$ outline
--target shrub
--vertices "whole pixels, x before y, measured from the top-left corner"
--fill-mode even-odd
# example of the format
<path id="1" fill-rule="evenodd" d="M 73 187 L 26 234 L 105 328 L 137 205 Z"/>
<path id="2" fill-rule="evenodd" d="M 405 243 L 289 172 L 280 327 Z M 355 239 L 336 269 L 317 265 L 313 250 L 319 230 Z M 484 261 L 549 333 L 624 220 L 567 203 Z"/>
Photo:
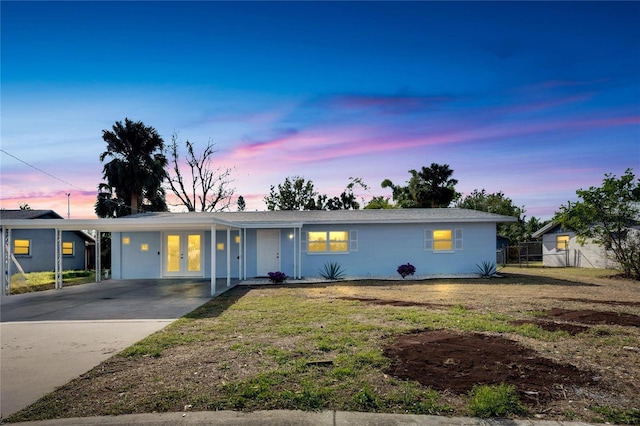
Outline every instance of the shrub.
<path id="1" fill-rule="evenodd" d="M 408 263 L 406 264 L 401 265 L 397 268 L 397 272 L 401 275 L 403 279 L 407 276 L 412 275 L 415 273 L 416 269 L 412 264 Z"/>
<path id="2" fill-rule="evenodd" d="M 345 272 L 340 265 L 336 262 L 327 262 L 324 266 L 319 272 L 322 277 L 326 279 L 333 280 L 338 280 L 344 277 Z"/>
<path id="3" fill-rule="evenodd" d="M 268 275 L 271 282 L 276 283 L 283 283 L 288 277 L 285 273 L 278 271 L 276 272 L 269 272 Z"/>
<path id="4" fill-rule="evenodd" d="M 493 417 L 503 417 L 509 414 L 517 414 L 523 411 L 519 398 L 514 386 L 503 383 L 497 385 L 484 385 L 480 386 L 476 385 L 469 393 L 470 399 L 469 410 L 473 416 L 482 418 Z"/>
<path id="5" fill-rule="evenodd" d="M 480 264 L 476 264 L 476 271 L 481 277 L 485 278 L 489 278 L 495 275 L 497 271 L 496 263 L 489 261 L 482 261 Z"/>

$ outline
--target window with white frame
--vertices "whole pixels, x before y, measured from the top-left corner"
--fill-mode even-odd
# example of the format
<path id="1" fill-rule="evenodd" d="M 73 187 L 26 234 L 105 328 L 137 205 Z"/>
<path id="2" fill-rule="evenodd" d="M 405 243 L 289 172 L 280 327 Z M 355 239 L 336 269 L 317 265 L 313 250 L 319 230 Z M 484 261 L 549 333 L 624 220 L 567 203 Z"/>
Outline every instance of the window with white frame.
<path id="1" fill-rule="evenodd" d="M 451 252 L 463 249 L 463 234 L 462 229 L 426 229 L 424 235 L 424 247 L 425 251 L 444 252 Z"/>
<path id="2" fill-rule="evenodd" d="M 561 251 L 567 250 L 569 246 L 570 239 L 569 235 L 560 235 L 556 236 L 556 250 Z"/>
<path id="3" fill-rule="evenodd" d="M 62 241 L 62 254 L 66 256 L 73 256 L 74 254 L 74 246 L 73 242 L 68 241 L 64 241 L 63 243 Z"/>
<path id="4" fill-rule="evenodd" d="M 306 251 L 311 254 L 332 253 L 347 253 L 357 251 L 357 231 L 351 231 L 344 230 L 340 231 L 310 231 L 306 233 Z M 304 238 L 302 243 L 305 243 Z"/>
<path id="5" fill-rule="evenodd" d="M 30 240 L 26 239 L 15 239 L 14 242 L 14 252 L 13 250 L 14 255 L 22 255 L 27 256 L 31 254 L 30 251 Z"/>

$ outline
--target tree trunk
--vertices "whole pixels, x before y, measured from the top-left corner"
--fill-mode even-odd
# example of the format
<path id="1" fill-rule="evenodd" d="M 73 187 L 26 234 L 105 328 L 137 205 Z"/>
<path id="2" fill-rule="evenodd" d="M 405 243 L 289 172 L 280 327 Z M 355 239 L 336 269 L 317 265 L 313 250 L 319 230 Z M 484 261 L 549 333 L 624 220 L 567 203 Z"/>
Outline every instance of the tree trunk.
<path id="1" fill-rule="evenodd" d="M 138 198 L 136 194 L 134 193 L 131 194 L 130 203 L 131 215 L 137 214 L 138 212 Z"/>

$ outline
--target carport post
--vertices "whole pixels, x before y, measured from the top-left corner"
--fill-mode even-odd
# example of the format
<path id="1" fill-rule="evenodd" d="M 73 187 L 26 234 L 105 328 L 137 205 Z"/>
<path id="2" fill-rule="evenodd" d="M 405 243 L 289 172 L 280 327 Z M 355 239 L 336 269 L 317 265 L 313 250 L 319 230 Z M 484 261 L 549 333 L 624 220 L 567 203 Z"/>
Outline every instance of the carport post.
<path id="1" fill-rule="evenodd" d="M 302 277 L 302 228 L 301 226 L 298 230 L 299 237 L 298 242 L 298 257 L 299 261 L 298 266 L 298 278 L 301 279 Z"/>
<path id="2" fill-rule="evenodd" d="M 214 223 L 211 227 L 211 260 L 210 258 L 211 264 L 211 274 L 210 291 L 210 295 L 214 296 L 216 292 L 216 224 Z"/>
<path id="3" fill-rule="evenodd" d="M 2 295 L 10 296 L 10 288 L 11 266 L 11 229 L 2 227 L 2 279 L 1 277 L 2 284 Z"/>
<path id="4" fill-rule="evenodd" d="M 242 242 L 243 258 L 243 275 L 245 281 L 247 278 L 247 261 L 246 263 L 247 249 L 246 241 L 247 235 L 247 230 L 245 227 L 243 230 L 243 237 L 241 241 Z"/>
<path id="5" fill-rule="evenodd" d="M 226 286 L 230 288 L 231 280 L 231 244 L 230 246 L 231 238 L 231 231 L 230 226 L 227 226 L 226 242 L 227 252 L 227 257 L 226 261 L 227 265 L 226 269 L 227 275 L 227 281 Z"/>
<path id="6" fill-rule="evenodd" d="M 55 289 L 62 289 L 62 267 L 63 269 L 62 260 L 62 231 L 56 228 L 55 231 Z"/>
<path id="7" fill-rule="evenodd" d="M 95 282 L 100 284 L 101 280 L 101 274 L 102 270 L 101 265 L 101 233 L 99 230 L 95 230 L 96 234 L 95 247 Z"/>

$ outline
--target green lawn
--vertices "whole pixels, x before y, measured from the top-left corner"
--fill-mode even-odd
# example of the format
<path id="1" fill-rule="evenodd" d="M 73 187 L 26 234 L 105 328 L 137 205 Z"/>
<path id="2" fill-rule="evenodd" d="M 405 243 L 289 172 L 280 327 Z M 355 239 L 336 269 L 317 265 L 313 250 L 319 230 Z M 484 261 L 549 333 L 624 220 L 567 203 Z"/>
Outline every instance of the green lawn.
<path id="1" fill-rule="evenodd" d="M 541 318 L 551 308 L 586 309 L 640 315 L 639 282 L 611 278 L 612 270 L 508 268 L 498 271 L 505 277 L 492 279 L 446 279 L 392 282 L 375 280 L 309 285 L 274 285 L 235 288 L 118 354 L 9 419 L 14 421 L 136 413 L 193 410 L 267 410 L 271 409 L 332 410 L 452 415 L 502 415 L 512 417 L 640 424 L 640 389 L 637 379 L 640 375 L 637 354 L 621 349 L 640 343 L 640 328 L 598 324 L 582 334 L 570 335 L 562 331 L 551 332 L 532 325 L 512 325 L 512 321 Z M 600 375 L 602 387 L 596 390 L 562 389 L 566 396 L 538 405 L 522 404 L 509 387 L 476 388 L 468 393 L 439 392 L 411 380 L 401 380 L 384 372 L 392 361 L 384 355 L 384 348 L 401 334 L 422 329 L 481 333 L 509 338 L 556 362 L 569 363 Z M 407 302 L 403 305 L 365 304 L 364 299 Z M 615 305 L 616 299 L 627 304 Z"/>
<path id="2" fill-rule="evenodd" d="M 11 294 L 19 294 L 38 291 L 53 289 L 55 288 L 55 278 L 53 270 L 52 271 L 38 272 L 28 273 L 24 275 L 18 274 L 11 276 Z M 69 270 L 63 272 L 63 286 L 69 286 L 95 282 L 95 271 L 81 271 Z"/>

